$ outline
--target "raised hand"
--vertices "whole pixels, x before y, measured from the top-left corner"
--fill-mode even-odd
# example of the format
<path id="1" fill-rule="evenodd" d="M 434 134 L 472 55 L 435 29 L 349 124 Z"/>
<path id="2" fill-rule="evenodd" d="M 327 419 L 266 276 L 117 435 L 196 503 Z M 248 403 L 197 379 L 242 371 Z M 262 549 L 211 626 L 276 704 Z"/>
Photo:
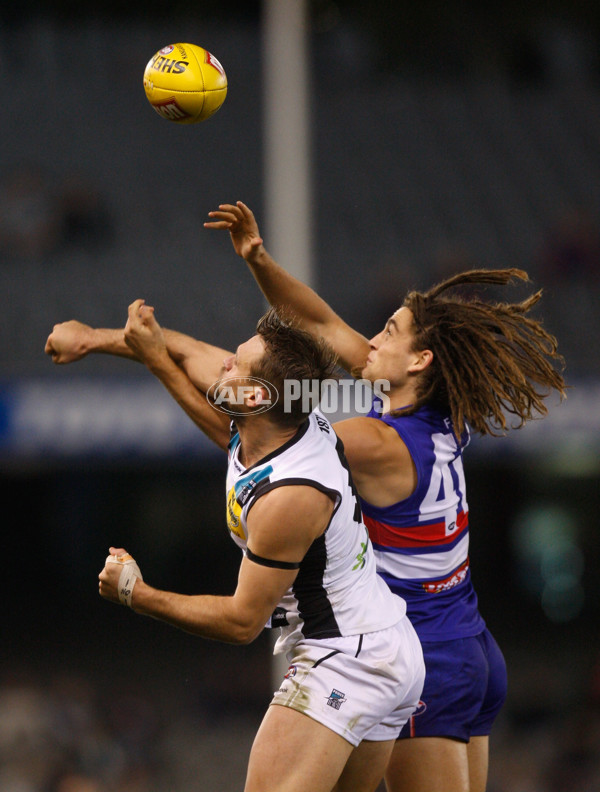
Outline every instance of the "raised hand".
<path id="1" fill-rule="evenodd" d="M 154 315 L 154 308 L 145 304 L 144 299 L 137 299 L 128 307 L 128 318 L 124 332 L 125 343 L 132 350 L 139 360 L 143 362 L 149 367 L 155 362 L 169 356 L 163 332 Z"/>
<path id="2" fill-rule="evenodd" d="M 231 204 L 220 204 L 218 210 L 209 212 L 209 217 L 214 219 L 204 223 L 204 227 L 214 229 L 224 229 L 229 230 L 234 249 L 238 255 L 248 261 L 252 261 L 262 247 L 263 241 L 260 236 L 258 226 L 253 213 L 243 202 L 237 201 L 235 205 Z"/>
<path id="3" fill-rule="evenodd" d="M 91 327 L 76 320 L 70 320 L 55 325 L 46 342 L 45 353 L 51 356 L 54 363 L 59 364 L 65 364 L 77 361 L 85 357 L 89 350 L 88 340 L 93 332 Z"/>

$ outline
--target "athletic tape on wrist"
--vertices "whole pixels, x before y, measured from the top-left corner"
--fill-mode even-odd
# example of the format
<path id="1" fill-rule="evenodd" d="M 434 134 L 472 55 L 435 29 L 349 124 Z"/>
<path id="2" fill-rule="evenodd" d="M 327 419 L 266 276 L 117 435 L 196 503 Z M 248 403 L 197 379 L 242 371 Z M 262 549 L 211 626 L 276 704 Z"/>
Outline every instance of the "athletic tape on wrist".
<path id="1" fill-rule="evenodd" d="M 122 569 L 119 577 L 118 586 L 118 591 L 119 601 L 123 604 L 131 608 L 133 590 L 137 579 L 143 580 L 142 574 L 137 564 L 130 554 L 125 554 L 120 556 L 109 555 L 106 560 L 106 563 L 113 563 L 121 565 Z"/>

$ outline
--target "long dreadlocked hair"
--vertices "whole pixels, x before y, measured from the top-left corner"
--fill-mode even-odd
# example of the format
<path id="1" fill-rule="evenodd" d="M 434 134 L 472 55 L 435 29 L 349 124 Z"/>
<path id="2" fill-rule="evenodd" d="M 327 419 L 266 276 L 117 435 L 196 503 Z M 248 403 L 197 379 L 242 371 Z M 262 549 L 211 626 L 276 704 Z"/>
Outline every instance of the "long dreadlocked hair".
<path id="1" fill-rule="evenodd" d="M 432 349 L 434 360 L 420 376 L 416 403 L 410 407 L 411 413 L 426 403 L 434 403 L 449 409 L 455 433 L 460 437 L 468 423 L 475 432 L 495 436 L 504 434 L 508 428 L 518 428 L 531 418 L 547 415 L 548 410 L 543 400 L 555 389 L 563 400 L 567 386 L 560 372 L 565 364 L 557 349 L 557 339 L 545 330 L 540 322 L 526 315 L 541 298 L 541 290 L 517 304 L 485 302 L 478 298 L 468 300 L 461 295 L 441 296 L 451 288 L 468 284 L 486 284 L 505 285 L 516 279 L 530 281 L 527 273 L 518 269 L 486 270 L 478 269 L 461 273 L 438 284 L 425 293 L 413 291 L 406 296 L 404 304 L 413 313 L 415 334 L 414 349 Z M 506 413 L 518 417 L 517 425 L 507 425 Z"/>

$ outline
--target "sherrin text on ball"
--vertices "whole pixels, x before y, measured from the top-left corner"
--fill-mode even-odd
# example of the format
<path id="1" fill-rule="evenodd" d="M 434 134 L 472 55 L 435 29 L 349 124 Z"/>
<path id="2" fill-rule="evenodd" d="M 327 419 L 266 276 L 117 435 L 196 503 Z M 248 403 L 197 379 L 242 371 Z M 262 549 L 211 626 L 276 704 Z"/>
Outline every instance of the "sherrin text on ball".
<path id="1" fill-rule="evenodd" d="M 216 57 L 200 46 L 186 43 L 177 43 L 165 46 L 152 57 L 145 68 L 143 82 L 145 92 L 148 100 L 157 113 L 164 119 L 181 124 L 191 124 L 206 120 L 220 109 L 225 99 L 227 92 L 227 78 L 223 67 Z"/>

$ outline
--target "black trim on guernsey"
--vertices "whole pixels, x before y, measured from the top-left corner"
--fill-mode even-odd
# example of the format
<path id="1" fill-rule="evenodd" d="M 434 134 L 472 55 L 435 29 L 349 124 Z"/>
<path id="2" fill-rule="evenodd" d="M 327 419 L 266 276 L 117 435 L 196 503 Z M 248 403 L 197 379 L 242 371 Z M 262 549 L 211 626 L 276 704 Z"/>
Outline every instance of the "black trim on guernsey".
<path id="1" fill-rule="evenodd" d="M 351 472 L 350 467 L 345 455 L 343 442 L 337 435 L 336 447 L 336 451 L 342 465 L 348 474 L 349 485 L 355 500 L 354 521 L 359 523 L 362 522 L 362 512 L 359 499 L 358 492 L 354 483 Z"/>
<path id="2" fill-rule="evenodd" d="M 254 553 L 247 547 L 246 550 L 246 557 L 253 562 L 266 567 L 287 570 L 294 570 L 300 568 L 300 562 L 290 562 L 268 559 L 260 556 Z"/>
<path id="3" fill-rule="evenodd" d="M 274 489 L 283 486 L 310 486 L 329 496 L 336 504 L 336 510 L 341 500 L 341 494 L 336 490 L 325 487 L 319 482 L 315 480 L 306 478 L 294 477 L 274 481 L 266 480 L 259 483 L 252 493 L 252 502 L 248 505 L 247 515 L 258 499 L 258 498 Z"/>
<path id="4" fill-rule="evenodd" d="M 341 637 L 341 633 L 323 583 L 324 572 L 327 564 L 327 553 L 325 532 L 311 544 L 302 562 L 297 576 L 292 586 L 292 591 L 297 600 L 299 613 L 303 621 L 302 632 L 306 638 L 318 638 Z"/>
<path id="5" fill-rule="evenodd" d="M 246 472 L 253 470 L 255 468 L 264 464 L 273 458 L 282 454 L 302 439 L 309 427 L 309 418 L 307 418 L 300 426 L 295 434 L 281 446 L 268 454 L 264 457 L 245 469 Z"/>

